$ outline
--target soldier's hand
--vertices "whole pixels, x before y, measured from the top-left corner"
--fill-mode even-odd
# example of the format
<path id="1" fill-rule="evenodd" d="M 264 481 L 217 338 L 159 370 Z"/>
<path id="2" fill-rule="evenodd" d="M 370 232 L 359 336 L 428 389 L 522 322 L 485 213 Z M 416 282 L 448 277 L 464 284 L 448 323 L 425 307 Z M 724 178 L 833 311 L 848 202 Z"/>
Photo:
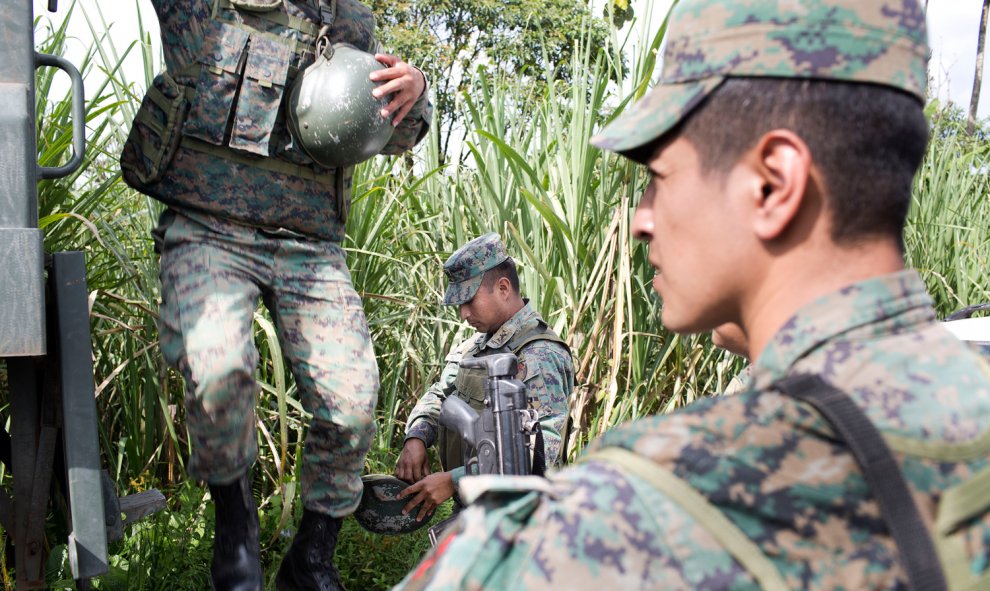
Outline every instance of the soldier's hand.
<path id="1" fill-rule="evenodd" d="M 403 515 L 407 514 L 419 505 L 420 509 L 416 518 L 418 522 L 432 515 L 437 506 L 453 496 L 454 492 L 453 480 L 449 472 L 440 472 L 426 477 L 422 480 L 408 487 L 398 494 L 396 498 L 401 499 L 412 497 L 403 509 Z"/>
<path id="2" fill-rule="evenodd" d="M 427 451 L 424 442 L 417 438 L 410 438 L 405 442 L 396 466 L 395 474 L 398 478 L 407 482 L 414 483 L 418 482 L 431 473 Z"/>
<path id="3" fill-rule="evenodd" d="M 393 116 L 392 121 L 393 126 L 398 125 L 403 119 L 426 88 L 425 77 L 421 71 L 391 54 L 375 54 L 375 59 L 387 66 L 385 69 L 373 71 L 369 76 L 371 80 L 384 82 L 371 93 L 377 98 L 393 93 L 391 102 L 382 110 L 381 114 L 384 119 Z"/>

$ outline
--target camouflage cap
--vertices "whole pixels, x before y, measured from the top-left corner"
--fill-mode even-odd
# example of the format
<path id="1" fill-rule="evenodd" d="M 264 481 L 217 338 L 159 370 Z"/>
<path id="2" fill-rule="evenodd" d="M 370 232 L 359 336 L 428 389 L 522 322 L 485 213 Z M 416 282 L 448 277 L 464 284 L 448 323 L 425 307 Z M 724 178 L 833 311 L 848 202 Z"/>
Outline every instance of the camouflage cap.
<path id="1" fill-rule="evenodd" d="M 395 497 L 410 485 L 392 475 L 382 474 L 362 475 L 363 492 L 358 506 L 353 514 L 356 521 L 365 529 L 373 533 L 391 535 L 409 533 L 427 524 L 431 519 L 416 520 L 420 506 L 419 504 L 405 516 L 402 512 L 409 499 L 399 499 Z"/>
<path id="2" fill-rule="evenodd" d="M 671 13 L 660 81 L 655 88 L 591 140 L 595 146 L 621 153 L 645 146 L 670 131 L 728 77 L 774 77 L 821 79 L 885 85 L 913 94 L 923 102 L 926 97 L 928 51 L 925 14 L 916 0 L 741 0 L 732 2 L 721 0 L 680 0 Z"/>
<path id="3" fill-rule="evenodd" d="M 482 282 L 484 272 L 500 264 L 509 258 L 505 247 L 497 233 L 490 233 L 470 241 L 452 254 L 444 264 L 443 269 L 448 281 L 448 285 L 443 301 L 443 305 L 460 305 L 469 301 L 473 298 Z"/>

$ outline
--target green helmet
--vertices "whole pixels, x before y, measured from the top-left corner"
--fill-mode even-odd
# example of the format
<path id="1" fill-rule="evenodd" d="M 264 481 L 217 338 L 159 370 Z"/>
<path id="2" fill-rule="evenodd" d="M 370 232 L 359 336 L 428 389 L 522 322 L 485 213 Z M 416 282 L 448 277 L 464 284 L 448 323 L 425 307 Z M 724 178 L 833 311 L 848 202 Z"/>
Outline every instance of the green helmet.
<path id="1" fill-rule="evenodd" d="M 361 500 L 354 514 L 355 519 L 364 528 L 372 533 L 391 535 L 410 533 L 427 524 L 429 520 L 416 521 L 418 507 L 405 516 L 401 513 L 409 499 L 396 499 L 396 495 L 409 486 L 409 484 L 391 475 L 374 474 L 362 476 L 364 488 Z"/>
<path id="2" fill-rule="evenodd" d="M 287 118 L 294 141 L 317 163 L 330 168 L 351 166 L 364 161 L 379 153 L 391 137 L 393 130 L 390 120 L 381 116 L 380 111 L 390 102 L 390 95 L 379 98 L 373 96 L 372 91 L 379 84 L 368 79 L 371 72 L 385 67 L 370 54 L 347 44 L 338 43 L 324 50 L 313 64 L 298 75 L 289 95 Z"/>

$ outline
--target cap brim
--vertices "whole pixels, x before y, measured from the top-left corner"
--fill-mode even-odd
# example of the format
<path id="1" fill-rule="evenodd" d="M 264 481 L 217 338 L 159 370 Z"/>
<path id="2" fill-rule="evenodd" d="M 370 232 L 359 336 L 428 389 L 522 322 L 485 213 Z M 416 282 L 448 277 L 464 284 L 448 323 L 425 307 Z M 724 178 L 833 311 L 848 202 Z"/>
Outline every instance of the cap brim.
<path id="1" fill-rule="evenodd" d="M 723 82 L 724 77 L 714 77 L 701 80 L 678 84 L 660 84 L 655 87 L 641 100 L 630 107 L 590 140 L 597 147 L 622 154 L 644 164 L 651 154 L 644 154 L 641 149 L 669 132 L 688 115 L 716 88 Z"/>
<path id="2" fill-rule="evenodd" d="M 449 284 L 444 295 L 443 304 L 450 306 L 463 304 L 469 301 L 473 298 L 481 284 L 485 273 L 479 273 L 479 274 L 463 281 Z"/>

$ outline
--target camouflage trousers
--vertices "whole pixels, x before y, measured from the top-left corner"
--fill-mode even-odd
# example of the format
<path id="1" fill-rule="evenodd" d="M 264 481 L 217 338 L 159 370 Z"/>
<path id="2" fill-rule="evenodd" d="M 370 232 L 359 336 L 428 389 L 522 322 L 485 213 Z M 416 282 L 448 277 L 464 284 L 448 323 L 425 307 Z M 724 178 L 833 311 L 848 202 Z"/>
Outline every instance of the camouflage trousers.
<path id="1" fill-rule="evenodd" d="M 186 415 L 193 446 L 188 474 L 212 484 L 231 483 L 255 461 L 258 449 L 255 407 L 259 390 L 254 375 L 259 356 L 253 338 L 253 317 L 260 298 L 273 316 L 283 354 L 295 378 L 300 403 L 313 416 L 304 444 L 301 473 L 302 498 L 307 509 L 340 517 L 355 510 L 362 490 L 360 475 L 375 432 L 374 413 L 379 385 L 378 370 L 361 299 L 353 289 L 343 250 L 338 243 L 279 235 L 212 217 L 167 210 L 154 234 L 161 257 L 162 303 L 159 324 L 161 350 L 167 363 L 181 372 L 186 382 Z"/>

